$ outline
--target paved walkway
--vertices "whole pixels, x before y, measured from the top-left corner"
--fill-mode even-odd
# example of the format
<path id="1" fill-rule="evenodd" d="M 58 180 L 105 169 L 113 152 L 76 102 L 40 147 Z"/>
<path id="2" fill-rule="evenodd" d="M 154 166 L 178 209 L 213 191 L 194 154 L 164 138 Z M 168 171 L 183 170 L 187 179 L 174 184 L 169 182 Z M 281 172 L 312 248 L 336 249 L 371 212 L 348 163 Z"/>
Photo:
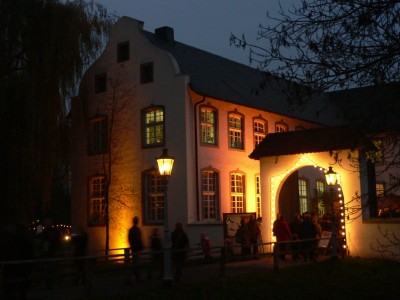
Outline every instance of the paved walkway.
<path id="1" fill-rule="evenodd" d="M 28 298 L 33 300 L 38 299 L 43 300 L 50 299 L 67 300 L 84 299 L 85 295 L 90 287 L 83 285 L 74 286 L 70 284 L 66 283 L 62 286 L 51 290 L 40 288 L 33 289 L 28 293 Z M 120 272 L 114 272 L 107 276 L 94 276 L 91 289 L 91 295 L 113 295 L 133 286 L 126 286 L 126 273 L 122 271 Z M 242 261 L 228 262 L 225 266 L 225 276 L 228 277 L 255 271 L 268 271 L 273 272 L 273 257 L 270 255 L 265 255 L 258 259 L 251 259 Z M 180 283 L 173 283 L 178 284 L 189 282 L 199 282 L 205 279 L 218 278 L 221 276 L 220 263 L 214 263 L 188 262 L 183 272 L 183 277 Z M 303 260 L 293 261 L 288 260 L 287 262 L 280 262 L 280 268 L 293 267 L 306 264 Z M 150 281 L 144 281 L 141 285 L 151 287 L 163 283 L 159 280 L 154 279 Z"/>

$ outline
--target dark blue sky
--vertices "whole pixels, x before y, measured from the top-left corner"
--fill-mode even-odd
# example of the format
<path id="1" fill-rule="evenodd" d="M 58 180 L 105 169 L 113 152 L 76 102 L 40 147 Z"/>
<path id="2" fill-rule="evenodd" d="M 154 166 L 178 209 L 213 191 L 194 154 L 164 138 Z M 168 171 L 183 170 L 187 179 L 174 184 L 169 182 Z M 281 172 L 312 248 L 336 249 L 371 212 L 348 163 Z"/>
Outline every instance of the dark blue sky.
<path id="1" fill-rule="evenodd" d="M 241 36 L 243 32 L 249 42 L 255 42 L 259 24 L 267 22 L 266 15 L 267 11 L 273 13 L 277 11 L 278 5 L 278 0 L 96 0 L 107 8 L 110 13 L 114 12 L 119 16 L 128 16 L 143 21 L 145 30 L 153 32 L 155 28 L 166 26 L 174 28 L 175 40 L 239 62 L 247 65 L 249 64 L 248 53 L 242 50 L 229 45 L 229 38 L 231 33 Z M 291 3 L 300 1 L 296 0 L 289 1 L 282 0 L 282 2 Z"/>

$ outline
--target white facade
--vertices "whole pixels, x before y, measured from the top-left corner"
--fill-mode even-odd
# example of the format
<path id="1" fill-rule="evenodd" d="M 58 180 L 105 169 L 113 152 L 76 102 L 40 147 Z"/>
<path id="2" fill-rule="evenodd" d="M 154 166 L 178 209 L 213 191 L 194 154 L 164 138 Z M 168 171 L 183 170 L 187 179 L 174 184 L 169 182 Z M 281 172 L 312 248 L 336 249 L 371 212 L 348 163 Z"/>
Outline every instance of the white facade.
<path id="1" fill-rule="evenodd" d="M 80 95 L 72 102 L 72 225 L 74 230 L 84 226 L 89 235 L 89 246 L 91 250 L 105 249 L 105 226 L 91 223 L 93 190 L 92 179 L 108 174 L 108 166 L 112 166 L 109 207 L 110 221 L 110 248 L 128 248 L 127 233 L 134 215 L 140 217 L 145 246 L 152 228 L 163 226 L 162 222 L 148 222 L 148 211 L 145 204 L 143 171 L 156 170 L 156 157 L 160 155 L 163 148 L 168 148 L 169 153 L 175 157 L 174 169 L 169 181 L 167 192 L 169 228 L 173 230 L 175 222 L 183 222 L 192 244 L 198 243 L 202 232 L 206 232 L 214 245 L 222 245 L 224 236 L 223 213 L 235 212 L 232 206 L 232 174 L 239 174 L 243 180 L 244 189 L 243 193 L 244 203 L 243 212 L 257 212 L 256 177 L 261 175 L 261 204 L 263 221 L 262 225 L 263 241 L 272 241 L 270 225 L 275 213 L 275 196 L 286 177 L 286 173 L 307 165 L 312 161 L 325 168 L 330 160 L 325 154 L 306 154 L 308 160 L 300 163 L 302 155 L 281 157 L 277 164 L 274 158 L 262 158 L 261 162 L 248 158 L 254 147 L 254 119 L 264 120 L 267 127 L 266 133 L 275 133 L 277 124 L 285 124 L 291 132 L 298 127 L 309 128 L 320 127 L 321 123 L 276 112 L 265 108 L 215 97 L 192 88 L 193 78 L 183 70 L 171 53 L 151 42 L 143 30 L 143 23 L 124 16 L 112 30 L 108 44 L 102 55 L 87 71 L 81 84 Z M 143 110 L 152 107 L 164 108 L 164 143 L 151 147 L 143 147 Z M 111 159 L 106 153 L 88 154 L 92 120 L 107 117 L 108 126 L 113 125 L 114 129 L 111 139 Z M 372 224 L 364 224 L 361 218 L 348 226 L 347 235 L 350 251 L 356 255 L 367 255 L 366 239 L 377 235 L 371 233 Z M 217 173 L 216 216 L 206 217 L 202 207 L 202 173 L 205 169 Z M 202 107 L 209 107 L 216 111 L 215 144 L 201 143 L 201 116 L 200 111 Z M 242 116 L 241 123 L 243 149 L 234 149 L 229 146 L 229 114 Z M 342 186 L 347 200 L 361 185 L 354 175 L 342 173 Z M 118 46 L 128 42 L 129 59 L 118 62 Z M 143 83 L 141 67 L 147 64 L 153 68 L 151 81 Z M 106 89 L 99 92 L 96 77 L 106 74 Z M 271 95 L 266 101 L 280 101 Z M 278 182 L 272 186 L 271 178 L 279 178 Z M 111 114 L 113 102 L 117 111 Z M 363 230 L 367 225 L 369 233 Z"/>

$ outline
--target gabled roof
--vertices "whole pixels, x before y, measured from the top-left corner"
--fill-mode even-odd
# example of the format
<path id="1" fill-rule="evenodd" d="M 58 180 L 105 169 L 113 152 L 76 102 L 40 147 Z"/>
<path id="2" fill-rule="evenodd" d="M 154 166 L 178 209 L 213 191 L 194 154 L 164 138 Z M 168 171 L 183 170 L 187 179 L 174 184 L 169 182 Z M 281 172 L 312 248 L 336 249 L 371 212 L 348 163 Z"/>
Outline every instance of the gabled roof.
<path id="1" fill-rule="evenodd" d="M 334 109 L 329 107 L 328 101 L 322 97 L 316 102 L 314 101 L 312 105 L 295 107 L 290 106 L 286 100 L 288 96 L 287 82 L 275 76 L 268 75 L 268 81 L 265 73 L 253 68 L 224 58 L 173 40 L 171 41 L 166 41 L 158 37 L 154 34 L 143 30 L 144 36 L 156 46 L 169 52 L 175 59 L 180 69 L 180 74 L 187 74 L 190 79 L 190 86 L 193 90 L 201 95 L 249 107 L 263 110 L 320 124 L 329 125 L 341 125 L 343 121 L 338 119 Z M 266 88 L 259 88 L 262 84 L 266 84 Z"/>
<path id="2" fill-rule="evenodd" d="M 268 134 L 258 146 L 253 151 L 249 156 L 251 159 L 259 159 L 262 157 L 288 155 L 307 153 L 331 151 L 349 149 L 366 149 L 373 150 L 374 148 L 373 144 L 363 135 L 351 128 L 347 127 L 323 127 L 325 128 L 310 129 Z"/>

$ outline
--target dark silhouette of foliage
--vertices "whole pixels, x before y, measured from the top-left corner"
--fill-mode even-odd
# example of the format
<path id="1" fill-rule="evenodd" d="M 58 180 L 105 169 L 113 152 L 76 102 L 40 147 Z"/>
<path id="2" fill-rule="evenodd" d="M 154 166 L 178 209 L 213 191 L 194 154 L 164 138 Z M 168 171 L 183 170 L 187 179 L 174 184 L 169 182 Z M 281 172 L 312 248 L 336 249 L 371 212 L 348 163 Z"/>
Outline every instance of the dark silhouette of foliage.
<path id="1" fill-rule="evenodd" d="M 0 118 L 2 123 L 1 138 L 1 179 L 2 201 L 0 201 L 1 222 L 30 221 L 34 218 L 50 214 L 54 174 L 60 175 L 60 170 L 64 170 L 64 176 L 68 174 L 67 159 L 68 144 L 64 139 L 63 135 L 67 130 L 68 125 L 67 116 L 70 95 L 74 94 L 82 73 L 99 53 L 105 42 L 107 30 L 113 22 L 113 18 L 108 16 L 105 8 L 91 1 L 76 0 L 70 1 L 48 0 L 0 0 L 0 95 L 1 103 Z"/>
<path id="2" fill-rule="evenodd" d="M 373 86 L 399 82 L 400 75 L 400 1 L 345 1 L 303 0 L 298 7 L 293 6 L 288 9 L 281 6 L 277 17 L 268 14 L 267 17 L 272 25 L 259 25 L 258 38 L 260 42 L 256 45 L 247 43 L 245 36 L 239 37 L 231 34 L 231 43 L 241 48 L 250 48 L 250 61 L 256 63 L 263 70 L 280 75 L 287 79 L 310 87 L 315 91 L 323 91 L 353 87 Z"/>

